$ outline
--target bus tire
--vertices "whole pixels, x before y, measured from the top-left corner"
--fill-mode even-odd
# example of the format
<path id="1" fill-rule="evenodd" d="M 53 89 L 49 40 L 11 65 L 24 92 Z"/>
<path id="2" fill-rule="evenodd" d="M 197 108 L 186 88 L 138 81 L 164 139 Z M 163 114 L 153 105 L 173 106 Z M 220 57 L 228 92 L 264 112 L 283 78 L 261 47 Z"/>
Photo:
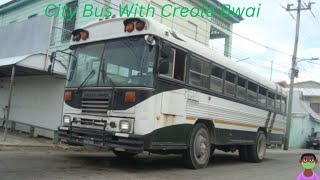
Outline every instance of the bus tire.
<path id="1" fill-rule="evenodd" d="M 118 158 L 125 159 L 130 159 L 134 158 L 137 154 L 137 153 L 126 152 L 113 150 L 113 152 Z"/>
<path id="2" fill-rule="evenodd" d="M 206 167 L 209 161 L 210 157 L 211 149 L 211 145 L 210 141 L 208 128 L 203 124 L 201 123 L 197 123 L 199 124 L 196 124 L 191 133 L 191 135 L 189 141 L 189 147 L 188 149 L 184 151 L 183 156 L 184 164 L 186 168 L 194 169 L 198 169 Z"/>
<path id="3" fill-rule="evenodd" d="M 248 149 L 246 145 L 241 145 L 243 146 L 240 146 L 238 150 L 239 152 L 239 160 L 244 162 L 248 161 Z"/>
<path id="4" fill-rule="evenodd" d="M 264 158 L 266 153 L 266 147 L 267 147 L 266 143 L 267 141 L 265 133 L 262 131 L 258 131 L 257 136 L 255 142 L 255 144 L 251 145 L 248 146 L 248 161 L 250 162 L 257 163 L 261 162 Z"/>

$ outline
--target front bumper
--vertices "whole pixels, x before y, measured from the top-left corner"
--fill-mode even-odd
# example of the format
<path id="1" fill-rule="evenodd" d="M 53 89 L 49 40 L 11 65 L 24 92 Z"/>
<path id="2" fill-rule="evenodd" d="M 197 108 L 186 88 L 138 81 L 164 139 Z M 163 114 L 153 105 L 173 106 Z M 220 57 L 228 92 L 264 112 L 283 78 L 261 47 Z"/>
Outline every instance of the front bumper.
<path id="1" fill-rule="evenodd" d="M 121 151 L 135 152 L 138 153 L 144 151 L 145 139 L 143 135 L 138 135 L 125 133 L 113 132 L 105 130 L 105 127 L 100 129 L 88 128 L 84 127 L 72 126 L 72 122 L 70 126 L 58 126 L 58 133 L 59 137 L 62 141 L 66 141 L 67 143 L 71 143 L 81 145 L 97 146 L 102 147 L 114 149 Z"/>

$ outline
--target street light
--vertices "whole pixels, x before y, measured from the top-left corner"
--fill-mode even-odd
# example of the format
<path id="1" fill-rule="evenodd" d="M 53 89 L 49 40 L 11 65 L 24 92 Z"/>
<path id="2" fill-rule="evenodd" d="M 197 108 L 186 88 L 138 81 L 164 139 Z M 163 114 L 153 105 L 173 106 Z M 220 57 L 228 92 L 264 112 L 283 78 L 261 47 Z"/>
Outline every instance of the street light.
<path id="1" fill-rule="evenodd" d="M 312 58 L 310 59 L 301 59 L 296 62 L 299 63 L 297 62 L 307 61 L 315 61 L 320 59 L 318 58 Z"/>

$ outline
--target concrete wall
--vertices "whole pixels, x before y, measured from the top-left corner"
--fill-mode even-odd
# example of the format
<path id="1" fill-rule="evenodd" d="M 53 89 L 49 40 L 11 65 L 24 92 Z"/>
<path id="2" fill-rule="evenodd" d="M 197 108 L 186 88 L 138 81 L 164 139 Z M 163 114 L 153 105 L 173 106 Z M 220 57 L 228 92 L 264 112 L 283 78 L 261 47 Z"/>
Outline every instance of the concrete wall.
<path id="1" fill-rule="evenodd" d="M 289 147 L 296 148 L 305 148 L 306 146 L 306 141 L 309 135 L 311 135 L 311 131 L 313 127 L 315 131 L 320 131 L 320 122 L 315 121 L 308 115 L 293 115 L 291 126 L 290 136 Z"/>
<path id="2" fill-rule="evenodd" d="M 313 127 L 315 131 L 320 131 L 320 122 L 315 120 L 311 117 L 309 112 L 303 107 L 302 103 L 304 103 L 308 104 L 308 103 L 303 96 L 303 93 L 299 91 L 294 91 L 293 96 L 292 120 L 291 125 L 290 138 L 289 143 L 289 147 L 296 148 L 305 148 L 306 144 L 306 141 L 309 135 L 311 135 L 311 130 Z"/>
<path id="3" fill-rule="evenodd" d="M 49 76 L 30 76 L 28 77 L 17 77 L 14 86 L 12 101 L 12 107 L 10 116 L 10 120 L 12 120 L 28 124 L 56 130 L 61 121 L 63 98 L 64 87 L 65 81 L 60 79 L 55 79 Z M 8 103 L 9 86 L 10 78 L 0 78 L 0 119 L 3 118 L 3 113 L 2 108 Z M 29 130 L 21 126 L 17 126 L 18 129 Z M 46 134 L 42 134 L 39 132 L 40 135 L 49 136 Z"/>

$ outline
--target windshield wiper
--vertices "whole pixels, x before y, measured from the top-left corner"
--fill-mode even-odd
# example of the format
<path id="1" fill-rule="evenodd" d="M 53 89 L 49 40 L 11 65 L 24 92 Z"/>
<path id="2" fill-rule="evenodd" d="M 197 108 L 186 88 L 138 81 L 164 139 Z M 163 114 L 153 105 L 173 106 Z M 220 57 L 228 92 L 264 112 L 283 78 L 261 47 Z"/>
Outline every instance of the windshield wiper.
<path id="1" fill-rule="evenodd" d="M 78 94 L 80 90 L 85 84 L 90 77 L 95 74 L 95 70 L 93 69 L 88 75 L 86 78 L 81 84 L 78 88 L 77 91 Z"/>
<path id="2" fill-rule="evenodd" d="M 117 92 L 117 90 L 115 88 L 116 85 L 112 79 L 108 76 L 106 71 L 104 70 L 106 69 L 101 69 L 103 81 L 104 85 L 105 83 L 105 79 L 106 77 L 108 81 L 109 81 L 113 91 Z"/>

